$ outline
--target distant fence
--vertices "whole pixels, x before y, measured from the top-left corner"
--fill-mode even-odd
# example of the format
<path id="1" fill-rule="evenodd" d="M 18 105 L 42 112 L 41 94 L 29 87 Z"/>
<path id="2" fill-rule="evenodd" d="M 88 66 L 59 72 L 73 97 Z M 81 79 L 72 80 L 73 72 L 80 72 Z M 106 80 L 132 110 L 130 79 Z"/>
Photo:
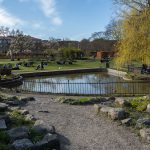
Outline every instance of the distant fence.
<path id="1" fill-rule="evenodd" d="M 150 81 L 128 82 L 114 82 L 100 83 L 102 82 L 94 83 L 71 83 L 68 79 L 68 82 L 64 83 L 60 83 L 47 81 L 43 82 L 31 80 L 25 80 L 24 82 L 23 80 L 23 85 L 18 88 L 18 90 L 26 92 L 35 92 L 42 93 L 57 94 L 76 95 L 101 95 L 105 96 L 116 95 L 126 96 L 143 95 L 150 94 Z"/>

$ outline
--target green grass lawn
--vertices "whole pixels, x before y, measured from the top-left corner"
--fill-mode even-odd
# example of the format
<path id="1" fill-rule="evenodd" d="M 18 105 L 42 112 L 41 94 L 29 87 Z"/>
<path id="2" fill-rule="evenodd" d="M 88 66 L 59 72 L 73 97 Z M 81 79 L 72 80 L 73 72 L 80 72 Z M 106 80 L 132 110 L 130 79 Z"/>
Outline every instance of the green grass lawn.
<path id="1" fill-rule="evenodd" d="M 86 68 L 94 68 L 101 67 L 104 65 L 102 64 L 101 64 L 99 60 L 79 60 L 75 62 L 73 62 L 73 64 L 58 65 L 56 62 L 49 62 L 47 66 L 44 66 L 44 70 L 36 70 L 37 65 L 40 64 L 40 61 L 34 61 L 34 65 L 31 67 L 25 67 L 21 66 L 20 69 L 21 70 L 14 70 L 12 71 L 16 73 L 27 72 L 35 72 L 44 71 L 59 70 L 75 69 Z M 11 59 L 0 59 L 0 64 L 6 64 L 10 63 L 14 65 L 19 62 L 25 61 L 27 62 L 28 60 L 12 61 L 9 60 Z"/>

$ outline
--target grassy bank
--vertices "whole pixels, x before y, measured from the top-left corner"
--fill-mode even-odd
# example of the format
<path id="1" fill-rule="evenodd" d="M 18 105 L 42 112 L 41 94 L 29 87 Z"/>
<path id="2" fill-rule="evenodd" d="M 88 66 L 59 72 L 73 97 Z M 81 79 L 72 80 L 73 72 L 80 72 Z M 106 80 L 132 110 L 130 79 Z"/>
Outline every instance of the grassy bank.
<path id="1" fill-rule="evenodd" d="M 101 64 L 99 60 L 78 60 L 75 62 L 72 63 L 74 64 L 68 64 L 60 65 L 55 62 L 51 61 L 50 63 L 49 61 L 47 66 L 44 66 L 44 70 L 36 70 L 37 65 L 38 65 L 42 62 L 40 61 L 34 61 L 34 62 L 33 66 L 29 67 L 20 66 L 20 70 L 14 70 L 12 71 L 16 73 L 29 72 L 35 72 L 44 71 L 59 70 L 75 69 L 90 68 L 96 68 L 104 66 L 104 64 Z M 12 61 L 11 61 L 7 59 L 0 59 L 0 64 L 6 64 L 11 63 L 13 65 L 17 64 L 17 63 L 25 61 L 27 62 L 28 60 Z"/>

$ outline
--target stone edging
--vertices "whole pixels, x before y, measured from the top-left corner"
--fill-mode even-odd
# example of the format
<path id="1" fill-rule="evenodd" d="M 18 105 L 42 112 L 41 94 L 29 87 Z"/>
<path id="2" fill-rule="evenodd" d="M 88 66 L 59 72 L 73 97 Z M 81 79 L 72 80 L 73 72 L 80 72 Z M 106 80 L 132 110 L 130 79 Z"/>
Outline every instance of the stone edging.
<path id="1" fill-rule="evenodd" d="M 110 74 L 116 76 L 117 76 L 121 77 L 126 80 L 125 75 L 128 73 L 125 72 L 112 69 L 107 69 L 109 75 Z"/>
<path id="2" fill-rule="evenodd" d="M 88 69 L 90 68 L 87 68 L 83 69 L 77 69 L 63 70 L 46 71 L 40 72 L 33 72 L 23 73 L 19 74 L 24 78 L 35 77 L 47 76 L 52 75 L 56 75 L 71 74 L 84 73 L 99 72 L 107 72 L 107 69 L 105 68 L 94 68 L 90 69 L 92 68 Z"/>
<path id="3" fill-rule="evenodd" d="M 23 78 L 24 77 L 20 76 L 12 79 L 0 80 L 0 87 L 7 87 L 5 88 L 9 87 L 13 87 L 18 86 L 22 84 Z"/>

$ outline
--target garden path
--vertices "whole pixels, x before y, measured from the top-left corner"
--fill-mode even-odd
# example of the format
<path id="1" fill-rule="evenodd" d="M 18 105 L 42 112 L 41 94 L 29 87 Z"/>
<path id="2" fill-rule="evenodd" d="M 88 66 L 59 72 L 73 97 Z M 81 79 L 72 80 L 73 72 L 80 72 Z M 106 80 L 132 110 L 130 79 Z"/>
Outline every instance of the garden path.
<path id="1" fill-rule="evenodd" d="M 141 142 L 138 136 L 130 130 L 125 128 L 126 127 L 119 126 L 117 122 L 113 122 L 104 116 L 96 116 L 93 111 L 93 106 L 72 106 L 64 104 L 61 104 L 55 101 L 56 96 L 44 95 L 32 95 L 34 94 L 27 95 L 27 94 L 23 96 L 34 96 L 37 100 L 29 103 L 25 108 L 32 114 L 36 117 L 42 120 L 48 124 L 54 125 L 61 141 L 61 150 L 150 150 L 150 145 L 146 145 L 145 143 Z M 49 113 L 38 112 L 40 111 L 49 111 Z"/>

